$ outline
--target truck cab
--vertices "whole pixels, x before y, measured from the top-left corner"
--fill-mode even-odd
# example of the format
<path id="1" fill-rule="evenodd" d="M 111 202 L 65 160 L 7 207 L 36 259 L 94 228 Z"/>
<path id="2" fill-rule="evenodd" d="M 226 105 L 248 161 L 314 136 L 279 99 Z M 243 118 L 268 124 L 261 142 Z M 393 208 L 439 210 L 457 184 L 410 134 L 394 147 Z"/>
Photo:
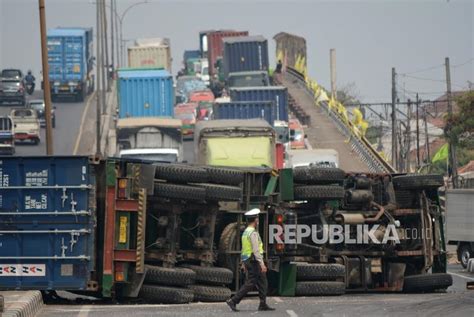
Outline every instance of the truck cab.
<path id="1" fill-rule="evenodd" d="M 181 120 L 168 118 L 142 118 L 129 118 L 119 119 L 117 123 L 117 148 L 116 152 L 118 156 L 122 157 L 135 158 L 159 161 L 178 162 L 182 161 L 183 146 L 182 127 Z"/>
<path id="2" fill-rule="evenodd" d="M 197 123 L 195 131 L 195 157 L 198 164 L 219 166 L 242 167 L 274 167 L 276 163 L 276 154 L 275 131 L 266 121 L 259 119 L 251 119 L 249 120 L 221 120 L 201 121 Z"/>
<path id="3" fill-rule="evenodd" d="M 248 71 L 246 72 L 237 72 L 229 73 L 228 77 L 226 81 L 226 87 L 261 87 L 270 86 L 270 80 L 267 71 Z"/>

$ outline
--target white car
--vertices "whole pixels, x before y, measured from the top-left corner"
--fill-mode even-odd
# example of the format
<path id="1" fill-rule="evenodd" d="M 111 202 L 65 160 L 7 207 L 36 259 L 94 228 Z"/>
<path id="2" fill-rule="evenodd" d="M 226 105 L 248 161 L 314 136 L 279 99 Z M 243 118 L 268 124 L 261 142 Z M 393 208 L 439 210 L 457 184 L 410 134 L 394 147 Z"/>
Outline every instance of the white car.
<path id="1" fill-rule="evenodd" d="M 14 136 L 15 142 L 30 141 L 34 144 L 40 143 L 40 122 L 38 118 L 37 111 L 33 109 L 23 108 L 17 109 L 12 109 L 11 114 L 11 118 L 13 122 L 14 126 Z"/>

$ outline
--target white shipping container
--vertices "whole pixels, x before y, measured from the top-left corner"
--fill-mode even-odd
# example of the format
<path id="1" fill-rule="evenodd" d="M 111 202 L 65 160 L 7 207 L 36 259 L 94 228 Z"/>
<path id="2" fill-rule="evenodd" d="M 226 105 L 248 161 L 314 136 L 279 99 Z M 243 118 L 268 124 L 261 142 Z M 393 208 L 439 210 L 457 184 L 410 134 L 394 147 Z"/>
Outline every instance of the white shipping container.
<path id="1" fill-rule="evenodd" d="M 128 66 L 132 68 L 163 68 L 170 72 L 171 72 L 171 65 L 172 63 L 170 46 L 166 45 L 159 46 L 134 46 L 128 48 Z"/>

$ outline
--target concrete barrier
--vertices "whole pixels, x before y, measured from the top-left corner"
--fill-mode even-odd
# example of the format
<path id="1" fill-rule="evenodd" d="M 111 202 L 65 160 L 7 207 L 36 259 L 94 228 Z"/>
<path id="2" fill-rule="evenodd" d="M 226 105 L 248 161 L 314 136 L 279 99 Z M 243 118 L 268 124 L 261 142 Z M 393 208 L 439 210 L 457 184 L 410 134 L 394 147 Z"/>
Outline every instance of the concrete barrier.
<path id="1" fill-rule="evenodd" d="M 4 311 L 0 315 L 2 317 L 33 317 L 39 312 L 43 305 L 43 301 L 42 296 L 40 291 L 6 291 L 0 293 L 4 298 Z"/>

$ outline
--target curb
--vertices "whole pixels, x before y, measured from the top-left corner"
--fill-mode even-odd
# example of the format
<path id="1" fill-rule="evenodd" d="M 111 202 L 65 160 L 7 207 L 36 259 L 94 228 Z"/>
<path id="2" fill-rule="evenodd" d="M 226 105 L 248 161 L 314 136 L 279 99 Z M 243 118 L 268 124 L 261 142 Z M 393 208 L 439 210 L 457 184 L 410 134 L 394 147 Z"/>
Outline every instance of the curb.
<path id="1" fill-rule="evenodd" d="M 0 314 L 1 317 L 34 317 L 39 311 L 43 305 L 43 301 L 42 296 L 40 291 L 27 291 L 25 292 L 4 292 L 0 293 L 0 295 L 3 295 L 5 301 L 4 312 Z"/>

